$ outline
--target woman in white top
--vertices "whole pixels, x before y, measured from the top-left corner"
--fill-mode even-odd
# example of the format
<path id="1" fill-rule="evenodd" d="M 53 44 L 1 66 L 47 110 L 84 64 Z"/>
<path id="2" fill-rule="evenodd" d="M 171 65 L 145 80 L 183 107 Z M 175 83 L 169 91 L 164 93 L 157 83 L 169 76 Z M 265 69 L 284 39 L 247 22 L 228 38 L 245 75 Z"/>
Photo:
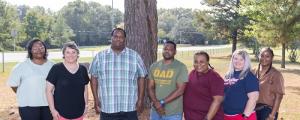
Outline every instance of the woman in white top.
<path id="1" fill-rule="evenodd" d="M 49 70 L 50 70 L 54 63 L 48 60 L 47 59 L 47 50 L 45 44 L 39 39 L 34 39 L 28 43 L 27 48 L 28 55 L 26 60 L 16 65 L 13 69 L 7 82 L 7 83 L 13 90 L 17 95 L 17 100 L 19 107 L 19 113 L 22 120 L 52 120 L 52 116 L 50 112 L 46 98 L 45 92 L 46 86 L 46 78 L 48 74 Z"/>

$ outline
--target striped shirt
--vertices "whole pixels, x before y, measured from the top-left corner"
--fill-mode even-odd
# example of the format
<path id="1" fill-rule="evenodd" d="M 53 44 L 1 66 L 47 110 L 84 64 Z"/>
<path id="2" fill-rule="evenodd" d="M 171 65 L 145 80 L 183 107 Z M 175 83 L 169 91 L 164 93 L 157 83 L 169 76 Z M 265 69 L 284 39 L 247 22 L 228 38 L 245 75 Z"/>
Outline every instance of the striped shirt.
<path id="1" fill-rule="evenodd" d="M 101 111 L 106 113 L 127 112 L 136 110 L 136 103 L 138 96 L 138 88 L 137 81 L 138 77 L 144 77 L 147 75 L 147 71 L 143 62 L 141 58 L 138 53 L 131 49 L 125 48 L 121 53 L 117 54 L 111 49 L 99 52 L 94 58 L 89 71 L 91 75 L 97 78 L 99 87 L 98 86 L 99 95 L 101 106 Z"/>

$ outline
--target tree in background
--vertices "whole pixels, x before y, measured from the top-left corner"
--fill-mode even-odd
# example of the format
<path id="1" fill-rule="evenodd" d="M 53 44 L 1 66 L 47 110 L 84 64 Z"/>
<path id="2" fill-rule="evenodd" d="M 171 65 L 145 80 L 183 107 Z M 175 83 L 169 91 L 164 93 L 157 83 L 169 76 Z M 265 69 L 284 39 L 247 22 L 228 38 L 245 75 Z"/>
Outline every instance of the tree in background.
<path id="1" fill-rule="evenodd" d="M 157 60 L 157 31 L 158 33 L 157 24 L 158 21 L 157 16 L 157 10 L 156 6 L 157 4 L 156 0 L 144 0 L 144 3 L 139 0 L 129 0 L 131 1 L 126 0 L 125 3 L 125 17 L 124 21 L 125 25 L 125 30 L 127 31 L 126 44 L 129 48 L 131 48 L 139 53 L 144 61 L 145 64 L 148 70 L 149 70 L 151 64 Z"/>
<path id="2" fill-rule="evenodd" d="M 257 37 L 260 43 L 266 43 L 276 45 L 281 44 L 282 48 L 282 53 L 281 68 L 285 68 L 285 52 L 287 45 L 291 43 L 295 40 L 299 40 L 300 24 L 300 2 L 297 0 L 259 0 L 261 1 L 253 0 L 242 0 L 245 15 L 250 17 L 252 21 L 251 22 L 249 34 Z"/>
<path id="3" fill-rule="evenodd" d="M 219 35 L 224 37 L 224 38 L 232 40 L 232 52 L 236 51 L 237 46 L 238 38 L 243 38 L 244 31 L 246 27 L 249 23 L 249 20 L 247 16 L 240 14 L 240 0 L 204 0 L 203 5 L 207 5 L 213 8 L 208 12 L 213 15 L 214 19 L 213 22 L 214 26 L 215 24 L 215 29 L 218 33 Z"/>
<path id="4" fill-rule="evenodd" d="M 4 1 L 0 0 L 0 50 L 3 51 L 6 49 L 7 50 L 13 50 L 14 48 L 14 43 L 11 35 L 11 31 L 15 29 L 19 26 L 18 21 L 17 11 L 14 7 L 10 6 Z"/>
<path id="5" fill-rule="evenodd" d="M 190 9 L 180 8 L 176 8 L 172 9 L 159 9 L 158 12 L 158 36 L 160 40 L 160 41 L 164 39 L 176 41 L 174 42 L 179 43 L 188 43 L 193 45 L 198 44 L 203 44 L 206 39 L 206 34 L 203 34 L 203 29 L 200 28 L 204 27 L 199 25 L 202 23 L 198 23 L 197 18 L 197 13 L 198 11 Z"/>
<path id="6" fill-rule="evenodd" d="M 54 20 L 53 16 L 51 16 L 51 11 L 47 11 L 42 7 L 35 7 L 33 8 L 28 10 L 25 17 L 24 18 L 24 23 L 22 24 L 24 28 L 24 32 L 26 33 L 26 39 L 23 41 L 22 46 L 25 46 L 29 40 L 31 40 L 35 38 L 40 38 L 41 40 L 48 41 L 51 39 L 52 33 L 52 24 Z"/>
<path id="7" fill-rule="evenodd" d="M 75 41 L 76 41 L 77 44 L 82 45 L 91 45 L 108 44 L 109 42 L 110 37 L 110 33 L 112 29 L 111 11 L 112 11 L 111 7 L 107 6 L 102 6 L 101 4 L 94 2 L 89 2 L 89 3 L 79 0 L 75 0 L 77 1 L 70 2 L 65 6 L 57 13 L 61 14 L 64 18 L 66 23 L 73 31 L 75 35 L 75 37 L 71 39 Z M 115 9 L 113 9 L 114 21 L 114 23 L 118 24 L 122 23 L 123 19 L 123 15 L 119 10 Z"/>
<path id="8" fill-rule="evenodd" d="M 65 22 L 65 20 L 62 15 L 60 15 L 60 14 L 56 16 L 55 21 L 53 24 L 51 40 L 47 42 L 52 46 L 55 47 L 61 47 L 65 42 L 70 41 L 71 41 L 71 39 L 74 35 L 73 31 Z"/>

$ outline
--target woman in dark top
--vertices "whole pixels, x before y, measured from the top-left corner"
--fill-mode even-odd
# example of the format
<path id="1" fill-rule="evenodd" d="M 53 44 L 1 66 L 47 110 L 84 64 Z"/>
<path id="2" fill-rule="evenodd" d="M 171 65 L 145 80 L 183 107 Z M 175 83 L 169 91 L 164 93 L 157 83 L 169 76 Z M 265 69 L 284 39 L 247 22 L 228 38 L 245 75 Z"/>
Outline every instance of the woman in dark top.
<path id="1" fill-rule="evenodd" d="M 83 116 L 87 108 L 87 91 L 89 79 L 86 67 L 78 64 L 79 50 L 75 43 L 69 42 L 64 45 L 63 50 L 64 62 L 55 64 L 51 69 L 47 77 L 47 85 L 46 90 L 47 98 L 52 115 L 55 120 L 83 120 Z"/>
<path id="2" fill-rule="evenodd" d="M 214 68 L 210 66 L 209 61 L 209 56 L 206 52 L 202 51 L 197 53 L 194 56 L 194 70 L 191 71 L 189 75 L 189 81 L 187 84 L 184 95 L 184 102 L 183 100 L 184 106 L 184 114 L 185 120 L 222 120 L 224 119 L 224 115 L 223 111 L 221 107 L 221 104 L 223 100 L 224 92 L 224 81 L 217 72 L 212 69 Z"/>
<path id="3" fill-rule="evenodd" d="M 256 115 L 254 110 L 259 94 L 259 87 L 258 80 L 255 76 L 255 75 L 251 73 L 250 69 L 251 69 L 250 59 L 248 53 L 244 50 L 236 50 L 232 55 L 231 61 L 230 63 L 228 72 L 225 77 L 225 84 L 224 82 L 225 87 L 224 89 L 225 95 L 223 105 L 225 115 L 224 120 L 256 120 Z"/>

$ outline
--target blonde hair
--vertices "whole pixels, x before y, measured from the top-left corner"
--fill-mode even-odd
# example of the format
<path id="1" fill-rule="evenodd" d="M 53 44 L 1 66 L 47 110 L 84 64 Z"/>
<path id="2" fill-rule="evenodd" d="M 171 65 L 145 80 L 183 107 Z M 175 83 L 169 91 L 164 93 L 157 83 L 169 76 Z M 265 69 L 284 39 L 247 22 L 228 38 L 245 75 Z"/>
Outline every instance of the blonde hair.
<path id="1" fill-rule="evenodd" d="M 234 78 L 233 77 L 235 69 L 234 67 L 233 60 L 235 56 L 240 55 L 244 60 L 244 66 L 240 74 L 238 79 L 242 79 L 245 78 L 250 71 L 251 69 L 251 63 L 250 58 L 248 54 L 245 50 L 236 50 L 232 55 L 228 71 L 225 76 L 226 79 Z"/>

